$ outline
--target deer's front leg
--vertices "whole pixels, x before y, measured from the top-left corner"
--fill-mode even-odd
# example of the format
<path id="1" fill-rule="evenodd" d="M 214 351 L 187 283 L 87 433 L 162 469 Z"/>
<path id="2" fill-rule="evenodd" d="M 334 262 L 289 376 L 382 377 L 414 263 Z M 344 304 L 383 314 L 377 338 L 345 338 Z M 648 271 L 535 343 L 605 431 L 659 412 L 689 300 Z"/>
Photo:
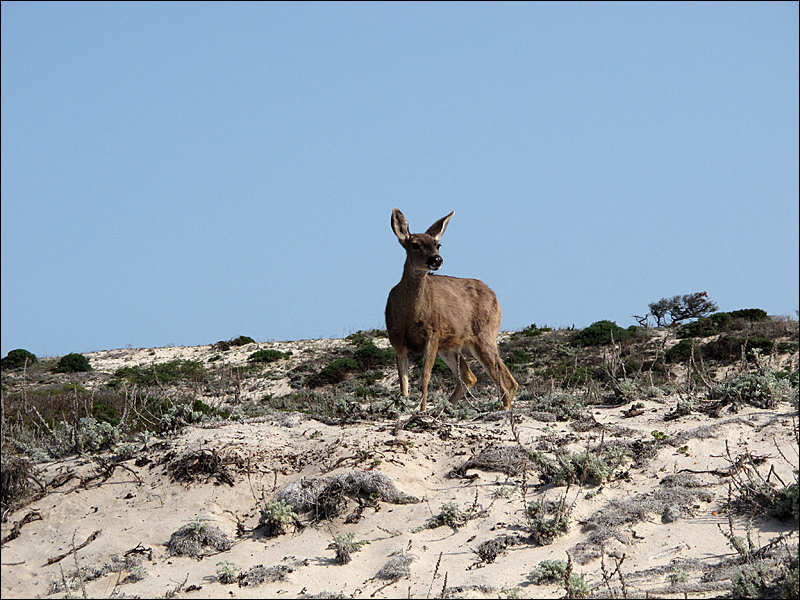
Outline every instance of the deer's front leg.
<path id="1" fill-rule="evenodd" d="M 405 350 L 401 351 L 396 350 L 396 361 L 400 382 L 401 396 L 405 397 L 408 396 L 409 370 L 409 366 L 407 353 Z"/>
<path id="2" fill-rule="evenodd" d="M 432 370 L 438 351 L 438 336 L 431 336 L 426 345 L 423 362 L 422 385 L 422 398 L 420 411 L 424 413 L 426 409 L 428 386 Z"/>

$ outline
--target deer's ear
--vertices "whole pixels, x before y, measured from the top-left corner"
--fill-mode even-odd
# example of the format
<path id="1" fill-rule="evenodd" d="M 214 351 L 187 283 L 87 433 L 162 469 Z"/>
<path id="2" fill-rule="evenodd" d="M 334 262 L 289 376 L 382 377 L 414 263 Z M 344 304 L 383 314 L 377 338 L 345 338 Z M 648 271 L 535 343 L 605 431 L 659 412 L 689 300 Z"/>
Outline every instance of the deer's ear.
<path id="1" fill-rule="evenodd" d="M 450 220 L 454 216 L 454 211 L 448 215 L 437 221 L 428 229 L 426 233 L 434 238 L 438 242 L 443 235 Z"/>
<path id="2" fill-rule="evenodd" d="M 408 227 L 408 221 L 400 210 L 394 207 L 392 214 L 391 221 L 392 228 L 400 243 L 402 244 L 408 239 L 410 235 Z"/>

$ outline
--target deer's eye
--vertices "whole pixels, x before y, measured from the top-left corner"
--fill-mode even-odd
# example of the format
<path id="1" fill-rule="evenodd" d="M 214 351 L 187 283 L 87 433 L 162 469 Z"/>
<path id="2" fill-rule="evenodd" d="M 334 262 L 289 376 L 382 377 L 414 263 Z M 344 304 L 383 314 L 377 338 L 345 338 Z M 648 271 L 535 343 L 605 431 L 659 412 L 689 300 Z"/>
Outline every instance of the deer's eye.
<path id="1" fill-rule="evenodd" d="M 412 249 L 416 251 L 417 251 L 421 248 L 420 247 L 419 243 L 413 242 L 411 245 Z"/>

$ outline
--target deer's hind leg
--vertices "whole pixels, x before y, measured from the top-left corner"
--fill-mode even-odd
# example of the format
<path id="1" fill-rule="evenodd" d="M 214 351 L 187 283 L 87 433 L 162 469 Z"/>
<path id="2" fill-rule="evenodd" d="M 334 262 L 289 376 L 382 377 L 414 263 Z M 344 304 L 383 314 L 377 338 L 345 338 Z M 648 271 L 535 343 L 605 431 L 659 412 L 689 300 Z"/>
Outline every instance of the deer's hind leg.
<path id="1" fill-rule="evenodd" d="M 510 408 L 518 388 L 518 384 L 500 357 L 496 344 L 486 342 L 469 347 L 470 351 L 481 364 L 490 376 L 496 385 L 501 389 L 502 395 L 501 400 L 504 411 Z"/>
<path id="2" fill-rule="evenodd" d="M 454 375 L 456 380 L 456 387 L 449 399 L 450 404 L 455 405 L 476 382 L 477 378 L 470 369 L 465 356 L 457 351 L 449 351 L 445 352 L 439 352 L 439 355 L 445 363 L 450 368 Z"/>

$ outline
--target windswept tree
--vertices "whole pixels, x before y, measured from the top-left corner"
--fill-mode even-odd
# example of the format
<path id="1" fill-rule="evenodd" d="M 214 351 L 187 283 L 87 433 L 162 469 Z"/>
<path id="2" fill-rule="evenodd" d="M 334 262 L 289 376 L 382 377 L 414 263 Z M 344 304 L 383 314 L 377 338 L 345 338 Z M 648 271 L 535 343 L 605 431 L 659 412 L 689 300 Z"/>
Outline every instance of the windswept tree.
<path id="1" fill-rule="evenodd" d="M 707 292 L 696 292 L 698 293 L 680 295 L 669 298 L 665 298 L 649 304 L 649 313 L 643 317 L 633 316 L 643 326 L 651 315 L 654 318 L 658 327 L 675 325 L 685 320 L 707 316 L 718 309 L 717 304 L 709 300 Z"/>

